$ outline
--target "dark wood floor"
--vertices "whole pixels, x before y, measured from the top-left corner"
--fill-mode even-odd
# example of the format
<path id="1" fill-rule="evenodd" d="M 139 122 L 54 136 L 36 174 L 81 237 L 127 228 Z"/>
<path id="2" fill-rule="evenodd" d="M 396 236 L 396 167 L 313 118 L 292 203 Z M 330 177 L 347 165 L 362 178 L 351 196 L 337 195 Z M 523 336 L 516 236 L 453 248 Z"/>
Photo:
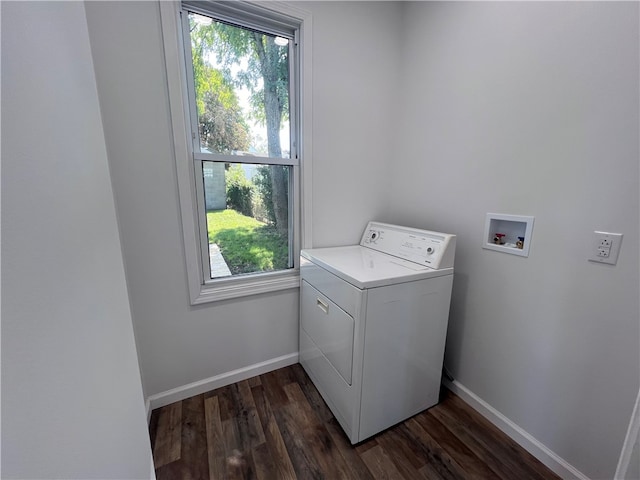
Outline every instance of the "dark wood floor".
<path id="1" fill-rule="evenodd" d="M 453 394 L 443 389 L 442 403 L 354 447 L 350 445 L 348 439 L 300 365 L 298 364 L 203 394 L 154 410 L 151 417 L 150 430 L 157 479 L 259 479 L 269 480 L 292 479 L 502 479 L 506 480 L 535 479 L 558 479 L 552 472 Z"/>

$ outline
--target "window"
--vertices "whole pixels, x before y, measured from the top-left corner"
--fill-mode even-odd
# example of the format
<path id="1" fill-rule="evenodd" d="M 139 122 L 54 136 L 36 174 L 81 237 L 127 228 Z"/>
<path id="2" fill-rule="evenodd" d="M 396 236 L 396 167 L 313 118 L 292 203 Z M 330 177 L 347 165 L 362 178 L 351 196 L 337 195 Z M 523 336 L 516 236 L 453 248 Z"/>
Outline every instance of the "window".
<path id="1" fill-rule="evenodd" d="M 308 228 L 302 228 L 303 149 L 300 140 L 303 132 L 300 35 L 306 14 L 294 15 L 279 5 L 278 11 L 248 2 L 185 2 L 178 5 L 160 1 L 161 8 L 176 158 L 191 300 L 193 304 L 298 286 L 298 254 Z"/>

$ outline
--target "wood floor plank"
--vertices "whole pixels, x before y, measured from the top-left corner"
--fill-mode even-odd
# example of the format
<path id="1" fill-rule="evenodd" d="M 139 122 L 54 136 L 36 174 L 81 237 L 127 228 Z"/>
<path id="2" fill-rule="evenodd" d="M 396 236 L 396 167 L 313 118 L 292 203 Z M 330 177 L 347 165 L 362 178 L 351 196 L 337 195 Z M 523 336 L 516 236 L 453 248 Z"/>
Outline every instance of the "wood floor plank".
<path id="1" fill-rule="evenodd" d="M 234 385 L 230 385 L 217 389 L 215 392 L 219 399 L 220 415 L 221 421 L 226 421 L 232 418 L 237 417 L 238 413 L 238 406 L 235 401 L 233 390 Z"/>
<path id="2" fill-rule="evenodd" d="M 205 417 L 204 399 L 203 395 L 198 395 L 182 401 L 183 416 L 181 441 L 182 445 L 181 460 L 188 468 L 188 475 L 182 478 L 186 480 L 208 478 L 209 474 L 208 453 Z"/>
<path id="3" fill-rule="evenodd" d="M 426 479 L 431 480 L 440 480 L 443 478 L 434 467 L 434 466 L 430 464 L 425 465 L 419 469 L 420 474 Z"/>
<path id="4" fill-rule="evenodd" d="M 268 480 L 274 478 L 285 480 L 292 480 L 296 478 L 295 472 L 281 434 L 270 406 L 264 394 L 264 390 L 261 384 L 251 389 L 258 414 L 262 425 L 265 438 L 266 452 L 269 456 L 266 460 L 270 464 L 264 467 L 260 464 L 265 461 L 263 444 L 255 448 L 254 455 L 258 477 Z"/>
<path id="5" fill-rule="evenodd" d="M 440 404 L 356 445 L 351 445 L 345 433 L 300 365 L 294 365 L 224 387 L 154 410 L 149 427 L 157 480 L 223 479 L 292 480 L 333 479 L 356 480 L 376 480 L 386 478 L 404 480 L 468 480 L 472 479 L 523 480 L 559 480 L 553 473 L 455 395 L 445 390 Z"/>
<path id="6" fill-rule="evenodd" d="M 260 376 L 256 376 L 248 379 L 249 385 L 252 389 L 252 387 L 260 386 L 261 384 Z"/>
<path id="7" fill-rule="evenodd" d="M 226 470 L 225 459 L 224 435 L 220 418 L 219 400 L 217 396 L 205 398 L 205 419 L 207 439 L 209 472 L 209 479 L 224 479 Z"/>
<path id="8" fill-rule="evenodd" d="M 252 449 L 252 454 L 255 461 L 256 471 L 256 478 L 260 480 L 269 480 L 278 478 L 282 478 L 278 474 L 278 462 L 274 456 L 272 455 L 268 445 L 264 443 Z"/>
<path id="9" fill-rule="evenodd" d="M 225 456 L 228 459 L 241 454 L 241 445 L 239 439 L 238 429 L 234 418 L 221 421 L 224 444 Z"/>
<path id="10" fill-rule="evenodd" d="M 252 459 L 250 458 L 251 450 L 244 450 L 237 421 L 237 417 L 232 417 L 221 422 L 224 441 L 224 454 L 225 474 L 227 479 L 232 480 L 242 480 L 247 478 L 247 471 L 251 472 L 251 465 Z"/>
<path id="11" fill-rule="evenodd" d="M 535 480 L 558 479 L 560 478 L 551 472 L 538 460 L 514 442 L 504 433 L 461 400 L 458 396 L 450 392 L 446 392 L 443 397 L 446 402 L 446 409 L 438 409 L 438 415 L 457 428 L 471 436 L 481 445 L 492 452 L 515 477 Z"/>
<path id="12" fill-rule="evenodd" d="M 403 442 L 401 438 L 396 434 L 394 429 L 390 429 L 377 436 L 377 440 L 378 444 L 390 458 L 401 475 L 401 478 L 410 478 L 418 480 L 420 479 L 425 480 L 419 469 L 425 465 L 425 461 L 420 461 L 418 456 L 416 456 L 411 448 Z"/>
<path id="13" fill-rule="evenodd" d="M 254 462 L 252 451 L 239 452 L 241 451 L 236 451 L 226 459 L 227 467 L 227 478 L 231 480 L 253 480 L 257 478 L 256 469 Z"/>
<path id="14" fill-rule="evenodd" d="M 397 456 L 401 456 L 407 459 L 410 463 L 412 467 L 418 470 L 424 466 L 428 460 L 425 456 L 423 451 L 411 436 L 407 434 L 407 430 L 398 425 L 398 428 L 393 428 L 388 430 L 378 437 L 378 441 L 382 443 L 387 450 L 391 451 L 391 445 L 393 445 Z"/>
<path id="15" fill-rule="evenodd" d="M 256 475 L 258 479 L 263 480 L 279 479 L 284 480 L 294 480 L 297 478 L 294 470 L 288 458 L 288 455 L 282 456 L 279 454 L 274 455 L 272 447 L 269 444 L 265 443 L 260 445 L 252 450 L 256 468 Z"/>
<path id="16" fill-rule="evenodd" d="M 276 422 L 296 475 L 297 479 L 319 479 L 326 478 L 320 466 L 305 443 L 300 431 L 286 406 L 282 406 L 274 410 L 274 415 Z"/>
<path id="17" fill-rule="evenodd" d="M 278 369 L 272 372 L 274 377 L 275 377 L 282 387 L 283 387 L 292 383 L 296 383 L 297 381 L 293 369 L 289 367 L 290 368 L 284 368 Z"/>
<path id="18" fill-rule="evenodd" d="M 373 476 L 377 480 L 396 480 L 406 478 L 398 470 L 393 462 L 389 457 L 380 444 L 379 444 L 363 453 L 362 458 Z"/>
<path id="19" fill-rule="evenodd" d="M 504 455 L 500 447 L 500 442 L 493 441 L 489 443 L 483 440 L 482 435 L 474 434 L 473 427 L 463 421 L 457 415 L 453 415 L 449 407 L 442 406 L 438 406 L 431 409 L 429 413 L 448 429 L 495 473 L 495 477 L 505 480 L 510 480 L 514 478 L 527 478 L 533 480 L 539 478 L 536 472 L 531 469 L 527 468 L 525 464 L 517 461 L 508 455 Z"/>
<path id="20" fill-rule="evenodd" d="M 268 423 L 270 417 L 273 413 L 271 406 L 267 398 L 265 392 L 263 384 L 251 388 L 252 395 L 258 416 L 263 427 L 263 432 L 266 433 L 264 426 Z"/>
<path id="21" fill-rule="evenodd" d="M 283 389 L 283 385 L 278 381 L 277 375 L 273 372 L 269 372 L 260 376 L 261 382 L 264 387 L 265 394 L 266 394 L 270 404 L 274 409 L 288 403 L 288 399 Z"/>
<path id="22" fill-rule="evenodd" d="M 335 418 L 331 418 L 330 420 L 324 423 L 325 427 L 330 435 L 338 450 L 344 459 L 351 473 L 349 478 L 361 480 L 374 480 L 374 478 L 356 449 L 352 446 L 344 432 Z"/>
<path id="23" fill-rule="evenodd" d="M 294 377 L 309 402 L 323 423 L 329 421 L 333 418 L 333 414 L 320 394 L 300 364 L 294 364 L 291 368 Z"/>
<path id="24" fill-rule="evenodd" d="M 294 414 L 297 427 L 303 432 L 305 442 L 312 452 L 322 469 L 326 474 L 328 478 L 348 478 L 350 470 L 321 420 L 308 402 L 298 383 L 290 383 L 283 388 L 291 402 L 287 407 Z"/>
<path id="25" fill-rule="evenodd" d="M 361 455 L 369 449 L 374 447 L 378 445 L 376 438 L 378 437 L 372 437 L 354 446 L 355 449 L 358 454 Z"/>
<path id="26" fill-rule="evenodd" d="M 464 480 L 463 470 L 440 446 L 436 440 L 431 437 L 417 421 L 415 417 L 403 422 L 410 433 L 421 447 L 429 461 L 429 463 L 434 470 L 437 471 L 441 478 L 448 480 Z"/>
<path id="27" fill-rule="evenodd" d="M 243 381 L 234 385 L 232 390 L 234 399 L 236 403 L 236 421 L 238 432 L 240 447 L 241 451 L 248 451 L 257 446 L 265 442 L 264 432 L 259 418 L 254 400 L 248 381 Z"/>
<path id="28" fill-rule="evenodd" d="M 182 409 L 182 402 L 178 402 L 162 407 L 158 412 L 158 422 L 153 452 L 154 462 L 156 468 L 163 466 L 180 459 L 181 455 Z"/>
<path id="29" fill-rule="evenodd" d="M 477 457 L 471 449 L 470 449 L 454 435 L 432 415 L 428 411 L 416 416 L 415 419 L 432 438 L 437 438 L 437 442 L 440 448 L 461 467 L 464 477 L 468 479 L 480 479 L 495 478 L 495 472 L 492 471 L 487 464 Z"/>
<path id="30" fill-rule="evenodd" d="M 295 478 L 295 471 L 290 459 L 281 433 L 278 427 L 274 416 L 272 414 L 267 426 L 268 437 L 270 441 L 268 444 L 270 453 L 273 457 L 278 459 L 277 468 L 277 478 L 286 479 Z"/>
<path id="31" fill-rule="evenodd" d="M 322 421 L 318 416 L 316 412 L 308 402 L 298 383 L 290 383 L 283 388 L 290 402 L 296 405 L 301 423 L 300 424 L 303 428 L 322 425 Z"/>
<path id="32" fill-rule="evenodd" d="M 179 460 L 159 467 L 157 465 L 155 469 L 156 478 L 157 480 L 162 479 L 166 480 L 175 479 L 183 479 L 192 478 L 189 470 L 189 466 Z"/>
<path id="33" fill-rule="evenodd" d="M 349 478 L 350 470 L 343 457 L 333 442 L 326 428 L 322 425 L 315 425 L 302 430 L 302 434 L 305 439 L 307 446 L 315 457 L 321 468 L 324 478 L 338 479 Z"/>
<path id="34" fill-rule="evenodd" d="M 394 441 L 398 442 L 403 455 L 407 457 L 423 476 L 430 479 L 437 479 L 448 478 L 447 475 L 443 475 L 438 472 L 436 465 L 440 463 L 441 459 L 425 449 L 424 444 L 418 441 L 411 433 L 405 421 L 389 431 L 393 436 Z"/>

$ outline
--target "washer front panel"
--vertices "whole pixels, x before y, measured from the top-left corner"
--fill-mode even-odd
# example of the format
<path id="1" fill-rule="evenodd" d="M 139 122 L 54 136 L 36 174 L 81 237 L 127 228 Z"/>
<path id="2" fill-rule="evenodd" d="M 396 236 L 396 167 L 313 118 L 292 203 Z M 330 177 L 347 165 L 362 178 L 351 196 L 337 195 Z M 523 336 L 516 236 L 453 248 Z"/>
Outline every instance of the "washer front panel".
<path id="1" fill-rule="evenodd" d="M 354 328 L 354 319 L 337 305 L 303 280 L 301 287 L 301 327 L 306 331 L 310 338 L 347 383 L 352 385 L 352 371 Z"/>

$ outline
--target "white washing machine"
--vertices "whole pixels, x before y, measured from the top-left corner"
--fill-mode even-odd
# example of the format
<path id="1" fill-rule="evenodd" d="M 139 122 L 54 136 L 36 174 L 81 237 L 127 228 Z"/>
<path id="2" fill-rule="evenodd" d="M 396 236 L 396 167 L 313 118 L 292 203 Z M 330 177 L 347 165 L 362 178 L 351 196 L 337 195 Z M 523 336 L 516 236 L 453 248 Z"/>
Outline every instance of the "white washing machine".
<path id="1" fill-rule="evenodd" d="M 453 279 L 453 270 L 456 236 L 452 235 L 369 221 L 359 245 L 301 250 L 301 289 L 300 362 L 332 411 L 352 443 L 357 443 L 438 403 L 443 359 Z"/>

